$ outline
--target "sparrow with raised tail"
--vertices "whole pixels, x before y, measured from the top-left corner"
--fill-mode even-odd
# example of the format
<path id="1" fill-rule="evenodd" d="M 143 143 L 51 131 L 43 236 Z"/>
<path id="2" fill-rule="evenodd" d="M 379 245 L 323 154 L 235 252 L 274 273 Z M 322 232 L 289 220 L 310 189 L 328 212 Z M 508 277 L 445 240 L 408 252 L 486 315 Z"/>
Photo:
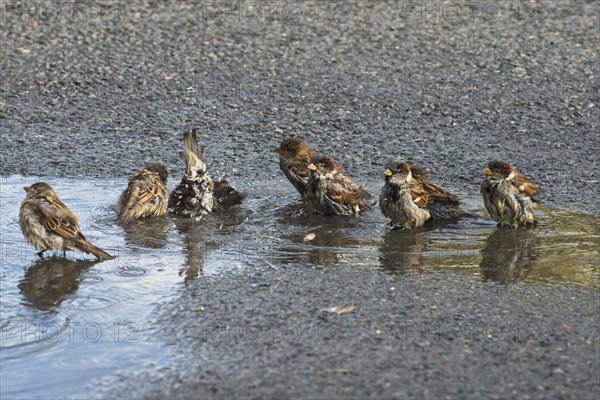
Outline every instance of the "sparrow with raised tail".
<path id="1" fill-rule="evenodd" d="M 539 186 L 533 183 L 525 176 L 516 172 L 513 166 L 506 162 L 500 161 L 491 161 L 486 168 L 482 171 L 485 175 L 481 185 L 481 193 L 483 197 L 485 207 L 490 215 L 498 224 L 498 226 L 509 226 L 515 228 L 522 225 L 535 224 L 537 221 L 534 215 L 533 210 L 536 204 L 532 196 L 536 195 L 539 191 Z"/>
<path id="2" fill-rule="evenodd" d="M 283 140 L 280 145 L 275 151 L 279 154 L 280 159 L 279 164 L 281 170 L 286 176 L 303 198 L 307 198 L 308 190 L 308 181 L 310 173 L 308 167 L 312 162 L 313 158 L 318 155 L 312 150 L 301 140 L 295 137 L 291 137 Z"/>
<path id="3" fill-rule="evenodd" d="M 387 217 L 391 219 L 393 224 L 399 224 L 406 229 L 416 229 L 422 226 L 430 219 L 436 220 L 450 218 L 458 218 L 466 213 L 459 206 L 458 197 L 439 186 L 431 182 L 425 169 L 416 167 L 412 168 L 405 161 L 388 162 L 384 171 L 385 183 L 380 194 L 379 202 L 382 213 Z"/>
<path id="4" fill-rule="evenodd" d="M 171 193 L 169 199 L 169 207 L 175 214 L 194 218 L 199 220 L 216 209 L 225 208 L 241 203 L 244 196 L 231 187 L 226 180 L 222 179 L 215 184 L 208 173 L 207 167 L 202 158 L 204 149 L 198 145 L 196 128 L 191 131 L 184 133 L 184 152 L 179 153 L 186 166 L 184 175 L 180 183 Z"/>
<path id="5" fill-rule="evenodd" d="M 348 215 L 357 214 L 370 207 L 364 201 L 372 196 L 361 187 L 353 182 L 330 157 L 317 156 L 313 160 L 307 167 L 310 172 L 307 183 L 308 187 L 307 197 L 318 212 L 325 215 Z"/>
<path id="6" fill-rule="evenodd" d="M 28 187 L 23 187 L 27 194 L 20 207 L 19 221 L 22 232 L 29 242 L 39 251 L 38 256 L 42 256 L 45 251 L 52 250 L 62 250 L 64 255 L 67 250 L 79 251 L 92 254 L 101 260 L 108 260 L 114 257 L 88 242 L 85 236 L 81 233 L 77 218 L 58 197 L 50 185 L 43 182 L 38 182 Z"/>
<path id="7" fill-rule="evenodd" d="M 167 191 L 166 187 L 168 174 L 167 170 L 163 165 L 157 164 L 150 164 L 141 171 L 135 173 L 128 179 L 128 187 L 125 189 L 120 197 L 120 211 L 117 222 L 124 225 L 141 218 L 162 216 L 166 214 L 168 202 Z"/>

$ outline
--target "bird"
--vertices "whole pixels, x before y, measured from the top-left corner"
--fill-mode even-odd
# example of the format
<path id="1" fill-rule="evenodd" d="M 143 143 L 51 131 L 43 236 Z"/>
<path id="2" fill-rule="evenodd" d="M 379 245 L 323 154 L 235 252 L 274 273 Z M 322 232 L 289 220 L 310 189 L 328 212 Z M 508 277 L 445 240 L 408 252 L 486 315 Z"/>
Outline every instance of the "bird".
<path id="1" fill-rule="evenodd" d="M 169 196 L 169 208 L 174 214 L 193 218 L 199 220 L 208 214 L 214 211 L 228 208 L 241 203 L 245 196 L 235 190 L 224 178 L 214 183 L 208 172 L 207 167 L 202 158 L 205 147 L 199 147 L 197 139 L 197 132 L 195 128 L 188 132 L 184 133 L 184 151 L 179 154 L 186 166 L 182 180 Z"/>
<path id="2" fill-rule="evenodd" d="M 533 212 L 534 207 L 537 205 L 533 196 L 539 193 L 539 185 L 534 184 L 525 176 L 516 172 L 514 167 L 507 162 L 495 160 L 489 163 L 487 167 L 482 171 L 485 176 L 481 184 L 481 192 L 484 202 L 485 207 L 492 219 L 496 221 L 499 226 L 508 226 L 515 228 L 519 226 L 532 225 L 536 224 L 537 220 Z"/>
<path id="3" fill-rule="evenodd" d="M 91 244 L 80 231 L 77 218 L 73 213 L 59 198 L 51 186 L 44 182 L 38 182 L 24 188 L 26 195 L 20 207 L 19 218 L 20 227 L 24 235 L 34 248 L 41 250 L 37 254 L 40 258 L 47 250 L 63 250 L 63 258 L 68 250 L 79 251 L 93 254 L 98 260 L 109 260 L 115 258 L 101 249 Z"/>
<path id="4" fill-rule="evenodd" d="M 215 207 L 219 210 L 228 209 L 243 202 L 245 195 L 239 192 L 231 186 L 225 178 L 222 178 L 216 182 L 215 182 L 213 190 L 215 202 Z"/>
<path id="5" fill-rule="evenodd" d="M 312 162 L 313 158 L 318 154 L 314 151 L 300 139 L 296 137 L 290 137 L 283 140 L 278 148 L 275 149 L 280 158 L 279 162 L 280 168 L 287 178 L 301 195 L 303 199 L 307 199 L 308 191 L 308 180 L 310 173 L 308 167 Z"/>
<path id="6" fill-rule="evenodd" d="M 310 172 L 307 183 L 308 188 L 307 197 L 318 212 L 324 215 L 351 215 L 356 214 L 370 208 L 365 201 L 372 196 L 361 187 L 353 182 L 342 170 L 332 158 L 324 156 L 317 156 L 313 160 L 307 167 Z"/>
<path id="7" fill-rule="evenodd" d="M 393 225 L 399 224 L 406 229 L 416 229 L 424 225 L 427 221 L 459 217 L 466 214 L 460 207 L 458 197 L 430 181 L 426 170 L 418 167 L 411 167 L 406 161 L 389 161 L 384 172 L 385 183 L 380 193 L 379 202 L 383 215 L 391 219 Z"/>
<path id="8" fill-rule="evenodd" d="M 128 179 L 128 186 L 123 192 L 120 197 L 120 210 L 117 221 L 120 224 L 125 225 L 133 222 L 141 218 L 152 217 L 159 217 L 166 214 L 168 202 L 167 191 L 166 184 L 167 186 L 168 173 L 167 169 L 161 164 L 149 164 L 141 171 L 135 173 Z"/>

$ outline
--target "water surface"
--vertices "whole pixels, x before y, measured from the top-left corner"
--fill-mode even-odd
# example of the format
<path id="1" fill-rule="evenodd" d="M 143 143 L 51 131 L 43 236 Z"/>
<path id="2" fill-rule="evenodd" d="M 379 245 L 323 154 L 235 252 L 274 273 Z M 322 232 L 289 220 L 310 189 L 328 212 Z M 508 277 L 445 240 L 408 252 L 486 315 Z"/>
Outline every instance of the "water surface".
<path id="1" fill-rule="evenodd" d="M 187 283 L 201 275 L 211 275 L 218 279 L 227 279 L 228 274 L 251 273 L 257 269 L 287 266 L 326 268 L 331 265 L 364 268 L 391 274 L 425 274 L 434 270 L 464 275 L 465 279 L 496 282 L 500 284 L 576 284 L 599 287 L 599 218 L 588 214 L 540 207 L 540 224 L 534 229 L 499 229 L 488 219 L 476 194 L 464 197 L 465 207 L 479 217 L 430 226 L 415 232 L 391 229 L 377 207 L 359 217 L 334 218 L 315 215 L 299 201 L 291 186 L 282 180 L 273 184 L 247 182 L 238 184 L 248 195 L 243 207 L 210 217 L 200 224 L 171 216 L 161 219 L 149 220 L 124 228 L 115 223 L 118 197 L 126 179 L 47 179 L 62 200 L 78 216 L 82 231 L 92 243 L 117 256 L 115 260 L 97 262 L 85 254 L 68 252 L 66 260 L 59 254 L 41 259 L 21 235 L 18 223 L 18 209 L 24 195 L 23 187 L 39 180 L 33 177 L 10 176 L 1 179 L 1 244 L 0 297 L 2 369 L 2 398 L 45 398 L 84 393 L 89 383 L 124 368 L 129 370 L 169 362 L 169 351 L 165 344 L 153 339 L 160 327 L 149 323 L 153 310 L 188 288 Z M 308 233 L 314 233 L 314 240 L 305 240 Z M 369 187 L 376 194 L 380 187 Z"/>

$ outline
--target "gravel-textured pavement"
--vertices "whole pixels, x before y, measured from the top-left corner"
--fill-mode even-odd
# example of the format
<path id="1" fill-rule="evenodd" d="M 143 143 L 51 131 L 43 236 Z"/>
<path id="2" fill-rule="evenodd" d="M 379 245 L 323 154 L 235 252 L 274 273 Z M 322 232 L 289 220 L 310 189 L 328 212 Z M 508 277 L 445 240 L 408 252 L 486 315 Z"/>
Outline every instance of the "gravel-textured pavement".
<path id="1" fill-rule="evenodd" d="M 273 271 L 254 272 L 251 276 L 219 278 L 199 277 L 184 294 L 162 309 L 157 317 L 156 334 L 175 348 L 171 364 L 133 375 L 127 372 L 105 382 L 109 387 L 100 397 L 129 396 L 137 398 L 407 398 L 413 399 L 438 398 L 548 399 L 553 398 L 594 399 L 599 393 L 598 292 L 572 286 L 560 287 L 509 287 L 470 281 L 449 274 L 407 275 L 388 275 L 373 271 L 331 268 L 315 269 L 294 266 Z M 335 305 L 355 306 L 352 311 L 338 315 L 324 310 Z"/>
<path id="2" fill-rule="evenodd" d="M 416 7 L 413 2 L 380 1 L 280 3 L 254 8 L 243 2 L 146 2 L 124 3 L 109 1 L 78 6 L 71 3 L 40 2 L 28 8 L 21 3 L 3 2 L 3 27 L 0 34 L 2 174 L 80 175 L 111 174 L 126 176 L 147 162 L 164 162 L 174 174 L 180 171 L 179 149 L 182 132 L 195 125 L 204 135 L 208 158 L 216 172 L 233 174 L 245 165 L 238 179 L 251 180 L 258 174 L 279 174 L 273 154 L 269 152 L 284 135 L 299 134 L 321 151 L 335 156 L 354 176 L 379 180 L 382 166 L 387 158 L 403 157 L 428 167 L 437 179 L 459 192 L 477 192 L 482 167 L 492 158 L 506 159 L 544 186 L 540 200 L 548 205 L 584 209 L 597 213 L 599 133 L 599 7 L 595 1 L 483 2 L 430 3 Z"/>
<path id="3" fill-rule="evenodd" d="M 2 2 L 0 37 L 0 173 L 76 177 L 111 175 L 123 178 L 147 162 L 162 162 L 176 175 L 180 175 L 181 132 L 197 126 L 207 147 L 205 156 L 215 175 L 227 173 L 238 187 L 281 175 L 272 150 L 284 136 L 299 134 L 316 149 L 335 156 L 358 181 L 378 181 L 387 158 L 404 158 L 429 168 L 433 179 L 458 193 L 477 193 L 483 166 L 493 158 L 505 159 L 543 186 L 540 202 L 550 207 L 573 208 L 598 214 L 598 177 L 600 84 L 598 54 L 600 5 L 595 1 L 408 2 L 396 1 L 310 2 L 270 2 L 254 8 L 247 2 L 147 1 L 128 3 L 107 1 L 77 5 L 71 2 Z M 599 302 L 597 289 L 574 286 L 494 285 L 451 274 L 387 275 L 378 271 L 294 266 L 229 276 L 197 278 L 181 296 L 156 311 L 157 333 L 173 348 L 174 360 L 167 366 L 109 380 L 102 396 L 137 398 L 287 397 L 302 398 L 599 398 L 600 390 Z M 356 305 L 353 311 L 337 316 L 320 309 L 337 303 Z M 254 338 L 253 326 L 273 332 L 274 339 Z M 281 337 L 287 326 L 298 327 L 304 334 Z"/>

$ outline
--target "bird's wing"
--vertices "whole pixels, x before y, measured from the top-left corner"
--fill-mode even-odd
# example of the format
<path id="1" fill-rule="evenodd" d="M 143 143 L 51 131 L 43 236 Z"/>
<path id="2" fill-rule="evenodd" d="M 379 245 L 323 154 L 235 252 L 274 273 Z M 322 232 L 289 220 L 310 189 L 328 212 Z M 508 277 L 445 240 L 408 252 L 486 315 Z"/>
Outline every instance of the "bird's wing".
<path id="1" fill-rule="evenodd" d="M 528 196 L 533 196 L 539 193 L 539 186 L 531 182 L 530 179 L 523 175 L 518 173 L 516 173 L 512 181 L 514 186 L 519 192 Z"/>
<path id="2" fill-rule="evenodd" d="M 429 181 L 423 183 L 423 186 L 429 197 L 430 201 L 436 201 L 452 203 L 458 203 L 459 201 L 457 196 L 441 187 Z"/>
<path id="3" fill-rule="evenodd" d="M 136 218 L 136 216 L 144 215 L 151 206 L 150 202 L 157 197 L 163 196 L 165 190 L 158 175 L 148 171 L 142 171 L 131 178 L 128 187 L 123 195 L 122 208 L 118 219 L 120 223 L 126 223 Z"/>
<path id="4" fill-rule="evenodd" d="M 37 203 L 38 210 L 42 217 L 43 225 L 47 230 L 60 236 L 72 243 L 83 252 L 91 253 L 100 259 L 108 260 L 115 258 L 101 249 L 89 243 L 85 237 L 81 232 L 78 223 L 77 217 L 57 198 L 50 198 L 46 197 L 45 200 Z"/>
<path id="5" fill-rule="evenodd" d="M 169 207 L 173 207 L 180 211 L 192 211 L 196 209 L 198 204 L 197 194 L 194 190 L 193 186 L 193 182 L 184 179 L 171 193 L 169 199 Z"/>
<path id="6" fill-rule="evenodd" d="M 427 207 L 429 202 L 434 201 L 453 203 L 458 203 L 459 201 L 457 196 L 449 192 L 440 186 L 430 181 L 427 170 L 424 168 L 413 166 L 411 169 L 413 179 L 411 183 L 411 192 L 414 202 L 421 208 Z"/>
<path id="7" fill-rule="evenodd" d="M 38 210 L 43 217 L 42 220 L 45 227 L 48 231 L 53 232 L 64 238 L 77 241 L 82 240 L 86 240 L 79 227 L 77 218 L 68 208 L 68 207 L 57 198 L 53 198 L 45 197 L 46 201 L 38 202 Z"/>
<path id="8" fill-rule="evenodd" d="M 370 197 L 370 194 L 360 187 L 351 181 L 349 177 L 339 172 L 327 187 L 326 194 L 330 199 L 339 204 L 343 204 L 352 206 L 355 205 L 364 205 L 364 199 Z"/>
<path id="9" fill-rule="evenodd" d="M 418 207 L 422 208 L 426 208 L 428 204 L 429 200 L 429 196 L 427 192 L 419 180 L 414 179 L 410 182 L 411 196 L 412 200 Z"/>
<path id="10" fill-rule="evenodd" d="M 428 176 L 425 170 L 417 167 L 416 174 L 413 174 L 413 179 L 411 182 L 411 193 L 413 200 L 419 207 L 424 208 L 428 206 L 429 202 L 436 201 L 447 203 L 458 203 L 459 201 L 457 196 L 430 181 Z"/>

